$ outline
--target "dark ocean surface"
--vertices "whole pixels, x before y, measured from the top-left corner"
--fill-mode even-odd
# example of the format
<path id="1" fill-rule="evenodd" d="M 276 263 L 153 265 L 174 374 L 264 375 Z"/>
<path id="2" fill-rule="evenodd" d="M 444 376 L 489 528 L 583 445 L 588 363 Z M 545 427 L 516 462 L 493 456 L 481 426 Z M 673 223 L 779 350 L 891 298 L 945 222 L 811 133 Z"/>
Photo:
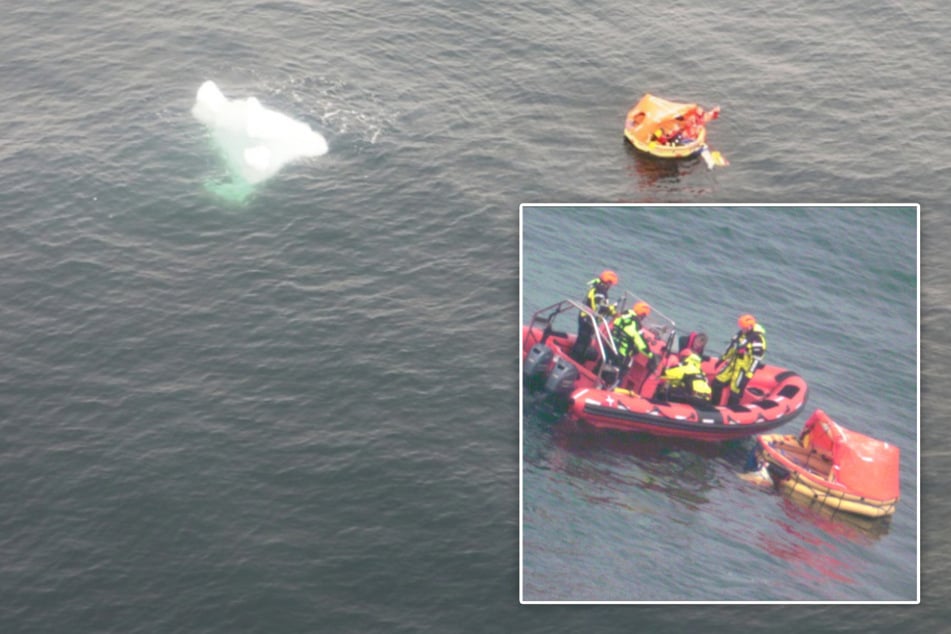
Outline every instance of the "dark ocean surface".
<path id="1" fill-rule="evenodd" d="M 951 501 L 944 481 L 951 476 L 947 358 L 951 355 L 947 196 L 951 164 L 946 128 L 950 18 L 940 3 L 662 4 L 647 8 L 619 2 L 478 4 L 459 2 L 8 2 L 0 28 L 1 183 L 0 438 L 0 632 L 374 632 L 733 631 L 934 632 L 951 619 Z M 553 515 L 533 534 L 538 553 L 551 552 L 564 536 L 550 534 L 587 500 L 596 512 L 586 546 L 608 566 L 557 580 L 573 553 L 535 562 L 532 591 L 542 597 L 631 596 L 630 579 L 653 598 L 914 599 L 916 529 L 921 528 L 921 606 L 520 606 L 519 205 L 546 203 L 757 203 L 867 203 L 870 212 L 758 214 L 756 226 L 738 225 L 735 210 L 704 218 L 686 246 L 727 245 L 762 261 L 780 253 L 793 293 L 765 268 L 739 289 L 720 248 L 704 266 L 663 268 L 679 216 L 647 215 L 643 224 L 566 221 L 543 245 L 563 252 L 527 281 L 539 301 L 574 293 L 602 263 L 616 263 L 634 288 L 722 344 L 740 301 L 759 311 L 771 334 L 770 354 L 802 367 L 817 387 L 813 404 L 893 437 L 903 450 L 903 500 L 887 534 L 852 539 L 734 477 L 737 455 L 624 444 L 567 445 L 545 425 L 525 426 L 534 460 L 565 460 L 546 493 Z M 327 155 L 290 164 L 235 203 L 215 194 L 227 174 L 206 130 L 190 113 L 199 84 L 211 78 L 228 97 L 251 97 L 318 130 L 330 144 Z M 644 92 L 722 107 L 708 140 L 732 165 L 710 172 L 698 161 L 665 166 L 638 156 L 621 139 L 625 113 Z M 913 223 L 885 203 L 921 203 L 920 505 L 915 496 L 912 348 Z M 667 485 L 629 509 L 656 538 L 648 545 L 617 529 L 618 509 L 649 475 Z M 700 521 L 698 543 L 657 521 L 673 514 Z M 741 556 L 742 532 L 760 540 Z"/>

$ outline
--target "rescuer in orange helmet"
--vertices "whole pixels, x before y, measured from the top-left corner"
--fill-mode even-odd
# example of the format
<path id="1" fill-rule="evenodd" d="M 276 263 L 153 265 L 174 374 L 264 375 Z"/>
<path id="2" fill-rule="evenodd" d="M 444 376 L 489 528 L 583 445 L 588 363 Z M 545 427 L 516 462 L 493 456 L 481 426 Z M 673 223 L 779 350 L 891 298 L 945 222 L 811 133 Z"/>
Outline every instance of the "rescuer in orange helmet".
<path id="1" fill-rule="evenodd" d="M 611 303 L 608 298 L 609 289 L 618 284 L 619 279 L 616 272 L 606 268 L 598 277 L 588 282 L 588 289 L 582 303 L 595 315 L 606 316 L 612 316 L 616 314 L 616 305 Z M 579 363 L 583 363 L 595 329 L 594 319 L 587 312 L 581 311 L 578 317 L 578 336 L 570 352 L 571 357 Z"/>
<path id="2" fill-rule="evenodd" d="M 731 341 L 729 346 L 720 359 L 717 374 L 712 384 L 712 400 L 714 405 L 719 405 L 723 388 L 729 385 L 730 391 L 728 405 L 735 408 L 739 405 L 743 390 L 755 371 L 761 364 L 766 351 L 766 331 L 751 314 L 743 314 L 738 319 L 738 331 Z"/>
<path id="3" fill-rule="evenodd" d="M 618 384 L 622 382 L 631 364 L 632 359 L 638 354 L 644 354 L 648 360 L 648 372 L 652 372 L 654 368 L 654 356 L 641 333 L 643 321 L 651 312 L 650 306 L 645 301 L 637 301 L 630 309 L 615 319 L 611 333 L 617 349 L 617 357 L 613 360 L 619 369 Z"/>

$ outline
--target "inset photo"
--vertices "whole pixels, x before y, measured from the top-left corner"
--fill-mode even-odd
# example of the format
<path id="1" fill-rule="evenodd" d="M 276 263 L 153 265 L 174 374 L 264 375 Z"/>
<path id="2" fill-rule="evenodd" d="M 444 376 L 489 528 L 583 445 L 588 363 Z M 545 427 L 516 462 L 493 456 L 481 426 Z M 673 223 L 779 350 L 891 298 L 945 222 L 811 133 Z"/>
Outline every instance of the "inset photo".
<path id="1" fill-rule="evenodd" d="M 912 203 L 871 205 L 591 205 L 525 204 L 521 206 L 521 312 L 520 601 L 525 604 L 598 603 L 918 603 L 920 599 L 920 345 L 920 207 Z"/>

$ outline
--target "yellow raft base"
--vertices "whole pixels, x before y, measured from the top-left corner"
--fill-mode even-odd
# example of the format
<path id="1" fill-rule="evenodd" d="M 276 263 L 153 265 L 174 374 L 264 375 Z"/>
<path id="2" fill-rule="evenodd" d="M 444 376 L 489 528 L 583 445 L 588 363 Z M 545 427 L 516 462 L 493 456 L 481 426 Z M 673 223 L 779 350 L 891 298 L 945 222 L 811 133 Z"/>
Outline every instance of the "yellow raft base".
<path id="1" fill-rule="evenodd" d="M 802 447 L 796 435 L 770 435 L 762 437 L 763 444 L 768 445 L 770 449 L 784 456 L 789 462 L 785 463 L 777 459 L 770 451 L 765 451 L 761 445 L 758 450 L 761 460 L 766 462 L 767 467 L 774 466 L 769 471 L 777 487 L 794 497 L 806 502 L 820 504 L 833 510 L 873 518 L 887 517 L 894 514 L 899 498 L 884 500 L 871 499 L 849 493 L 835 487 L 832 477 L 832 461 L 816 450 Z M 784 477 L 774 477 L 777 472 L 790 475 Z"/>

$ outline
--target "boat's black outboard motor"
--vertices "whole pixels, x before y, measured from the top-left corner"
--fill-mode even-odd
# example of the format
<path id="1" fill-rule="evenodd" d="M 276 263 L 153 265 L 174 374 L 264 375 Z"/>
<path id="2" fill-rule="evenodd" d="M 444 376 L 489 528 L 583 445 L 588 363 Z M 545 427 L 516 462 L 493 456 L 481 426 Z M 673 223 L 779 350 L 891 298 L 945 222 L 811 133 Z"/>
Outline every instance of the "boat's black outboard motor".
<path id="1" fill-rule="evenodd" d="M 553 402 L 559 405 L 567 406 L 579 375 L 577 368 L 567 360 L 559 358 L 552 369 L 545 384 L 545 390 Z"/>
<path id="2" fill-rule="evenodd" d="M 536 391 L 542 389 L 545 384 L 549 368 L 554 356 L 553 350 L 542 344 L 535 344 L 529 351 L 523 363 L 523 378 L 529 391 Z"/>

